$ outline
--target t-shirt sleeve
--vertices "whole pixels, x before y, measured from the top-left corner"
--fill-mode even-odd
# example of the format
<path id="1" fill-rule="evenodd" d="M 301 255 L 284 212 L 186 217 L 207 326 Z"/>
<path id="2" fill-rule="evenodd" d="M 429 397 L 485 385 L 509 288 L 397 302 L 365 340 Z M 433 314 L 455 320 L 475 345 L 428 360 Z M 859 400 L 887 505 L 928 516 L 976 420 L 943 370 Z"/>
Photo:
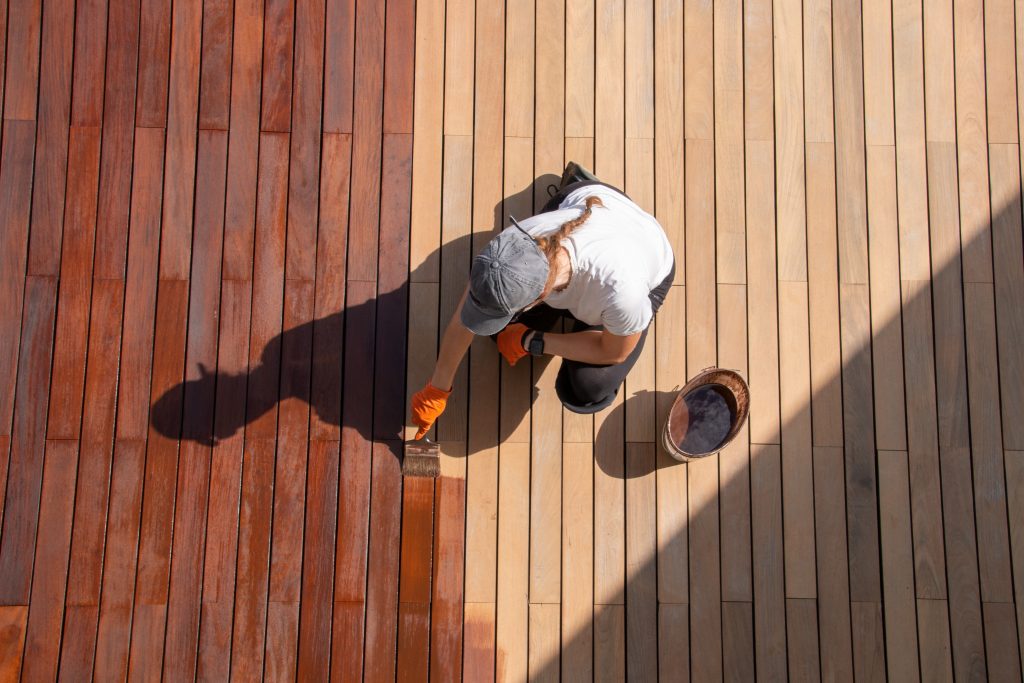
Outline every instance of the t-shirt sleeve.
<path id="1" fill-rule="evenodd" d="M 639 288 L 630 288 L 616 291 L 602 313 L 602 321 L 606 331 L 619 336 L 628 336 L 646 329 L 652 317 L 652 308 L 648 293 Z"/>

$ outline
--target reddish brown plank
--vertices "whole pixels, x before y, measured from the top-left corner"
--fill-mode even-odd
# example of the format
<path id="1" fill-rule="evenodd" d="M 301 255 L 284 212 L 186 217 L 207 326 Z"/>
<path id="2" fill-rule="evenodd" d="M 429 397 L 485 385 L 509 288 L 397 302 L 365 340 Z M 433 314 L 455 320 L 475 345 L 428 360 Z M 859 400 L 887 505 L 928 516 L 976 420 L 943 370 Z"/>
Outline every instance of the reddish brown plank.
<path id="1" fill-rule="evenodd" d="M 104 77 L 105 60 L 107 48 L 107 0 L 90 0 L 76 3 L 73 87 L 73 97 L 71 115 L 71 124 L 78 126 L 101 126 L 103 117 Z"/>
<path id="2" fill-rule="evenodd" d="M 417 603 L 403 602 L 399 604 L 398 621 L 399 634 L 396 667 L 397 679 L 403 681 L 427 681 L 429 674 L 429 660 L 428 653 L 430 638 L 431 607 L 429 603 Z"/>
<path id="3" fill-rule="evenodd" d="M 327 0 L 326 13 L 326 26 L 324 88 L 324 133 L 352 133 L 353 78 L 355 31 L 355 0 Z"/>
<path id="4" fill-rule="evenodd" d="M 117 438 L 144 439 L 148 431 L 150 387 L 154 339 L 152 334 L 157 301 L 157 270 L 160 227 L 164 141 L 163 131 L 156 129 L 139 129 L 136 142 L 131 208 L 132 225 L 128 254 L 124 311 L 124 326 L 118 395 Z"/>
<path id="5" fill-rule="evenodd" d="M 375 291 L 373 283 L 355 282 L 350 281 L 347 286 L 344 393 L 338 516 L 338 537 L 346 541 L 337 545 L 337 556 L 335 562 L 335 602 L 361 603 L 365 600 L 367 543 L 369 518 L 372 447 L 370 436 L 372 415 L 370 403 L 364 400 L 365 390 L 371 384 L 373 375 L 373 340 L 375 325 L 374 297 Z M 361 658 L 361 648 L 352 647 L 342 650 L 342 656 L 348 661 Z M 340 637 L 336 631 L 334 642 Z"/>
<path id="6" fill-rule="evenodd" d="M 0 113 L 2 113 L 2 106 L 4 87 L 6 72 L 6 40 L 8 16 L 8 6 L 5 4 L 0 7 Z"/>
<path id="7" fill-rule="evenodd" d="M 48 438 L 75 439 L 79 437 L 83 401 L 90 309 L 100 147 L 100 129 L 93 127 L 71 129 L 69 151 L 68 179 L 62 247 L 53 373 L 47 432 Z"/>
<path id="8" fill-rule="evenodd" d="M 438 480 L 435 488 L 434 549 L 430 646 L 430 673 L 433 680 L 459 680 L 462 676 L 464 571 L 465 553 L 466 484 L 464 479 L 443 477 Z"/>
<path id="9" fill-rule="evenodd" d="M 278 430 L 279 439 L 293 439 L 298 442 L 304 442 L 308 439 L 311 376 L 312 326 L 311 321 L 314 305 L 314 283 L 310 281 L 289 280 L 285 284 L 284 314 L 281 346 L 282 362 L 280 395 L 281 400 Z M 299 593 L 295 590 L 296 599 Z"/>
<path id="10" fill-rule="evenodd" d="M 368 561 L 368 581 L 366 596 L 365 675 L 369 680 L 385 680 L 395 677 L 400 522 L 402 477 L 399 464 L 402 442 L 374 442 L 370 517 L 372 524 L 369 538 Z"/>
<path id="11" fill-rule="evenodd" d="M 20 68 L 12 69 L 5 83 L 3 120 L 35 121 L 36 115 L 40 52 L 41 20 L 42 0 L 35 0 L 31 2 L 17 3 L 8 8 L 7 25 L 7 33 L 20 38 L 7 45 L 6 64 L 18 64 Z"/>
<path id="12" fill-rule="evenodd" d="M 406 409 L 404 392 L 408 299 L 408 256 L 411 186 L 411 167 L 412 145 L 411 135 L 384 135 L 383 197 L 389 198 L 381 208 L 379 267 L 378 277 L 376 357 L 382 361 L 376 364 L 374 383 L 374 439 L 401 439 Z"/>
<path id="13" fill-rule="evenodd" d="M 74 492 L 78 461 L 78 442 L 66 440 L 48 440 L 47 444 L 41 498 L 38 541 L 35 548 L 35 563 L 25 649 L 25 659 L 22 675 L 28 680 L 55 680 L 57 672 L 70 547 Z"/>
<path id="14" fill-rule="evenodd" d="M 184 280 L 188 278 L 192 243 L 192 222 L 194 205 L 196 169 L 196 116 L 198 101 L 202 8 L 199 3 L 174 3 L 170 65 L 165 173 L 160 259 L 160 278 Z"/>
<path id="15" fill-rule="evenodd" d="M 88 680 L 92 675 L 95 650 L 99 607 L 95 605 L 79 605 L 67 604 L 65 610 L 59 664 L 58 679 L 69 680 Z M 69 587 L 74 583 L 69 580 Z"/>
<path id="16" fill-rule="evenodd" d="M 331 670 L 334 680 L 353 681 L 361 680 L 363 668 L 362 644 L 364 629 L 364 602 L 335 602 L 332 624 Z"/>
<path id="17" fill-rule="evenodd" d="M 134 607 L 134 612 L 131 618 L 131 644 L 128 673 L 129 680 L 154 680 L 159 677 L 163 661 L 167 604 L 141 604 L 137 602 Z"/>
<path id="18" fill-rule="evenodd" d="M 68 582 L 65 627 L 66 637 L 62 640 L 61 671 L 63 676 L 78 678 L 91 673 L 96 640 L 111 470 L 114 450 L 113 440 L 124 283 L 118 280 L 95 280 L 94 285 L 89 337 L 90 342 L 77 487 L 74 502 L 75 508 L 69 574 L 74 580 Z"/>
<path id="19" fill-rule="evenodd" d="M 277 409 L 279 389 L 285 248 L 288 158 L 288 136 L 280 134 L 261 134 L 258 200 L 254 242 L 254 273 L 252 298 L 253 302 L 249 354 L 249 369 L 246 417 L 246 437 L 275 438 L 277 430 Z"/>
<path id="20" fill-rule="evenodd" d="M 306 475 L 306 440 L 282 438 L 279 442 L 275 478 L 273 530 L 271 557 L 266 650 L 266 676 L 275 680 L 294 670 L 297 652 L 298 625 L 302 562 L 304 487 Z"/>
<path id="21" fill-rule="evenodd" d="M 234 625 L 232 638 L 231 677 L 240 680 L 260 679 L 263 671 L 264 638 L 267 614 L 267 598 L 274 478 L 275 442 L 271 439 L 247 439 L 245 443 L 239 524 L 237 576 L 235 586 Z"/>
<path id="22" fill-rule="evenodd" d="M 163 127 L 167 123 L 168 75 L 170 56 L 171 12 L 171 0 L 141 0 L 141 18 L 139 26 L 138 95 L 136 102 L 136 125 L 142 127 Z"/>
<path id="23" fill-rule="evenodd" d="M 311 416 L 310 439 L 341 440 L 342 354 L 338 352 L 344 342 L 345 271 L 348 219 L 348 176 L 350 157 L 350 139 L 348 135 L 324 135 L 323 167 L 321 173 L 320 212 L 320 228 L 318 232 L 315 316 L 313 335 L 313 365 L 311 395 L 313 410 Z"/>
<path id="24" fill-rule="evenodd" d="M 110 484 L 110 501 L 106 529 L 107 549 L 104 556 L 103 586 L 96 640 L 95 675 L 98 680 L 122 679 L 127 675 L 134 581 L 137 564 L 137 555 L 146 449 L 144 441 L 118 440 L 115 445 Z"/>
<path id="25" fill-rule="evenodd" d="M 107 23 L 106 68 L 103 109 L 103 138 L 101 158 L 101 174 L 96 235 L 98 247 L 94 264 L 94 275 L 101 278 L 125 278 L 129 217 L 131 208 L 133 144 L 135 130 L 136 86 L 138 74 L 140 6 L 139 0 L 111 3 Z"/>
<path id="26" fill-rule="evenodd" d="M 327 680 L 330 672 L 330 650 L 332 619 L 335 537 L 337 517 L 338 491 L 339 442 L 335 441 L 314 441 L 310 443 L 307 493 L 305 539 L 299 631 L 298 680 Z"/>
<path id="27" fill-rule="evenodd" d="M 161 410 L 160 416 L 154 415 L 154 424 L 147 441 L 146 468 L 139 545 L 139 556 L 131 644 L 130 675 L 157 676 L 162 668 L 164 621 L 171 561 L 171 547 L 182 414 L 182 395 L 176 388 L 183 378 L 185 358 L 188 298 L 188 281 L 161 280 L 158 285 L 157 308 L 154 342 L 151 400 L 156 403 L 154 411 Z"/>
<path id="28" fill-rule="evenodd" d="M 17 681 L 20 674 L 24 648 L 28 608 L 27 606 L 0 606 L 0 680 L 7 681 Z"/>
<path id="29" fill-rule="evenodd" d="M 297 3 L 295 19 L 295 57 L 291 150 L 291 163 L 288 212 L 289 230 L 287 244 L 286 273 L 288 278 L 311 280 L 315 277 L 319 180 L 320 169 L 322 87 L 323 83 L 325 10 L 323 0 L 313 2 Z"/>
<path id="30" fill-rule="evenodd" d="M 377 276 L 378 232 L 381 180 L 381 163 L 382 99 L 384 48 L 384 8 L 382 3 L 363 3 L 358 5 L 356 18 L 355 73 L 354 81 L 353 146 L 351 181 L 351 228 L 349 234 L 349 251 L 360 256 L 348 263 L 348 276 L 350 280 L 375 281 Z"/>
<path id="31" fill-rule="evenodd" d="M 278 451 L 275 475 L 274 509 L 269 592 L 265 675 L 274 680 L 291 675 L 296 665 L 299 611 L 303 558 L 303 516 L 304 512 L 309 414 L 310 360 L 312 333 L 309 321 L 313 307 L 313 282 L 287 279 L 285 287 L 284 333 L 281 345 L 282 361 Z"/>
<path id="32" fill-rule="evenodd" d="M 169 395 L 179 394 L 183 401 L 181 450 L 174 507 L 174 525 L 165 645 L 164 677 L 194 679 L 198 639 L 204 544 L 197 540 L 205 538 L 209 489 L 215 393 L 215 381 L 211 375 L 217 367 L 218 320 L 220 315 L 220 276 L 227 146 L 227 132 L 203 129 L 199 133 L 193 234 L 197 247 L 192 258 L 189 291 L 187 337 L 185 345 L 185 382 L 183 387 L 175 387 Z"/>
<path id="33" fill-rule="evenodd" d="M 234 4 L 234 18 L 233 55 L 231 59 L 230 116 L 231 130 L 229 144 L 223 275 L 224 279 L 245 280 L 252 278 L 253 260 L 253 247 L 260 134 L 260 96 L 263 32 L 263 3 L 256 0 L 240 0 Z"/>
<path id="34" fill-rule="evenodd" d="M 232 0 L 204 0 L 202 27 L 203 32 L 199 105 L 199 129 L 227 130 L 229 122 L 229 103 L 231 87 L 231 63 L 233 32 L 232 11 Z"/>
<path id="35" fill-rule="evenodd" d="M 432 538 L 434 511 L 434 479 L 422 477 L 412 477 L 404 479 L 402 490 L 401 547 L 399 580 L 400 590 L 400 603 L 429 603 L 431 599 L 431 584 Z"/>
<path id="36" fill-rule="evenodd" d="M 36 148 L 36 165 L 32 196 L 32 214 L 29 242 L 28 273 L 38 275 L 57 275 L 60 267 L 61 243 L 68 149 L 68 129 L 70 117 L 71 77 L 74 28 L 74 3 L 69 0 L 44 3 L 42 21 L 42 44 L 39 78 L 39 103 Z"/>
<path id="37" fill-rule="evenodd" d="M 206 516 L 208 504 L 211 455 L 209 446 L 191 441 L 182 440 L 179 459 L 177 491 L 175 497 L 173 534 L 171 554 L 170 579 L 167 601 L 166 631 L 164 641 L 163 676 L 177 680 L 193 679 L 195 675 L 204 560 L 203 556 Z M 186 394 L 186 407 L 194 399 Z"/>
<path id="38" fill-rule="evenodd" d="M 0 479 L 3 483 L 3 486 L 0 486 L 0 522 L 2 522 L 2 511 L 5 499 L 8 468 L 9 463 L 10 445 L 10 436 L 5 435 L 0 438 Z"/>
<path id="39" fill-rule="evenodd" d="M 39 505 L 45 444 L 45 408 L 49 392 L 57 284 L 54 278 L 30 276 L 25 279 L 25 299 L 21 343 L 22 353 L 19 359 L 12 434 L 2 532 L 0 539 L 0 605 L 29 605 L 34 550 L 39 513 Z"/>
<path id="40" fill-rule="evenodd" d="M 0 156 L 0 221 L 6 228 L 0 232 L 0 307 L 7 312 L 0 320 L 0 376 L 11 378 L 15 376 L 21 332 L 23 297 L 26 271 L 29 216 L 33 171 L 35 123 L 31 121 L 3 121 L 2 149 Z M 6 381 L 0 387 L 0 433 L 10 434 L 14 402 L 15 381 Z"/>
<path id="41" fill-rule="evenodd" d="M 415 34 L 415 4 L 413 0 L 393 0 L 387 3 L 385 49 L 384 105 L 383 133 L 397 133 L 412 134 L 413 110 L 414 55 L 415 41 L 409 38 Z"/>
<path id="42" fill-rule="evenodd" d="M 251 283 L 227 281 L 222 282 L 220 328 L 218 344 L 218 377 L 214 419 L 214 442 L 210 480 L 209 509 L 206 534 L 197 677 L 206 680 L 226 680 L 230 674 L 230 658 L 224 654 L 230 652 L 239 528 L 240 486 L 244 443 L 239 426 L 244 423 L 250 311 L 251 307 Z"/>
<path id="43" fill-rule="evenodd" d="M 263 48 L 263 83 L 262 112 L 260 128 L 264 131 L 286 132 L 290 129 L 292 89 L 292 70 L 294 27 L 294 3 L 287 0 L 269 0 L 264 7 L 265 18 Z"/>

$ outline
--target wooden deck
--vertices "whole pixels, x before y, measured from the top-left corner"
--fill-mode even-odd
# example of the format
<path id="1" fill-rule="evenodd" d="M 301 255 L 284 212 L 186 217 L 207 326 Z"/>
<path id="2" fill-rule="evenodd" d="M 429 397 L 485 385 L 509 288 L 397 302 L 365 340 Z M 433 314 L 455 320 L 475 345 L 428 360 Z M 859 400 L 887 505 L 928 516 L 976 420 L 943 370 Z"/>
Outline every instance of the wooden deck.
<path id="1" fill-rule="evenodd" d="M 1024 261 L 1021 203 L 1024 5 L 1008 0 L 517 0 L 505 3 L 480 0 L 5 0 L 0 9 L 0 680 L 501 680 L 1020 680 L 1024 632 Z M 474 254 L 511 215 L 528 216 L 544 203 L 546 185 L 568 159 L 582 162 L 658 216 L 677 252 L 677 279 L 643 355 L 612 408 L 592 419 L 563 412 L 552 388 L 558 360 L 505 366 L 489 339 L 477 339 L 436 432 L 445 452 L 440 480 L 402 480 L 399 464 L 409 395 L 424 383 Z M 659 429 L 676 386 L 712 364 L 741 370 L 754 395 L 748 428 L 721 456 L 682 466 L 659 450 Z"/>

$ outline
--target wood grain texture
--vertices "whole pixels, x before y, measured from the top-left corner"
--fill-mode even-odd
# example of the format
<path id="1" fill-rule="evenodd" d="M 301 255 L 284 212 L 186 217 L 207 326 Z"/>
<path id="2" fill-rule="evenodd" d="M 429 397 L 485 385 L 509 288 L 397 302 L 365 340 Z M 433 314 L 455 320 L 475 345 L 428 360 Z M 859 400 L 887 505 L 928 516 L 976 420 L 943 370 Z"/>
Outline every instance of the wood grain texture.
<path id="1" fill-rule="evenodd" d="M 45 406 L 49 392 L 49 375 L 53 349 L 53 338 L 57 285 L 55 278 L 30 276 L 25 279 L 24 315 L 21 332 L 21 348 L 26 349 L 19 357 L 12 432 L 0 543 L 0 605 L 29 605 L 32 577 L 35 539 L 38 528 L 45 445 Z"/>
<path id="2" fill-rule="evenodd" d="M 57 276 L 60 266 L 64 200 L 67 181 L 68 144 L 70 115 L 74 25 L 74 8 L 72 3 L 65 1 L 44 5 L 42 13 L 42 45 L 39 57 L 38 111 L 35 167 L 32 198 L 32 216 L 28 244 L 28 274 Z"/>
<path id="3" fill-rule="evenodd" d="M 56 677 L 60 652 L 60 638 L 63 622 L 70 550 L 73 507 L 73 494 L 79 461 L 78 444 L 74 441 L 47 441 L 46 454 L 40 500 L 39 534 L 46 542 L 36 545 L 29 614 L 25 643 L 25 656 L 22 676 L 29 678 L 52 679 Z"/>
<path id="4" fill-rule="evenodd" d="M 588 680 L 593 677 L 594 599 L 594 517 L 593 450 L 589 444 L 565 444 L 562 451 L 562 543 L 561 639 L 561 668 L 563 677 L 572 680 Z"/>
<path id="5" fill-rule="evenodd" d="M 844 459 L 843 449 L 839 447 L 814 447 L 815 527 L 817 558 L 817 594 L 819 609 L 819 637 L 822 677 L 836 680 L 853 681 L 853 670 L 850 611 Z"/>
<path id="6" fill-rule="evenodd" d="M 295 12 L 294 3 L 279 1 L 264 4 L 264 18 L 262 106 L 260 131 L 285 132 L 290 131 L 294 48 Z"/>
<path id="7" fill-rule="evenodd" d="M 368 580 L 366 590 L 366 628 L 364 658 L 366 676 L 375 679 L 391 678 L 395 676 L 397 628 L 401 497 L 400 442 L 378 442 L 373 445 L 373 471 L 370 498 L 370 517 L 372 521 L 367 561 Z"/>
<path id="8" fill-rule="evenodd" d="M 1024 391 L 1018 378 L 1024 373 L 1024 346 L 1016 342 L 1024 331 L 1024 315 L 1020 309 L 1009 304 L 1024 294 L 1024 259 L 1017 258 L 1024 250 L 1022 243 L 1020 185 L 1019 167 L 1014 161 L 1019 161 L 1019 151 L 1016 145 L 990 145 L 990 159 L 993 212 L 992 236 L 994 251 L 994 281 L 1000 381 L 1000 403 L 1002 411 L 1003 443 L 1008 448 L 1017 449 L 1024 445 L 1024 425 L 1011 417 L 1024 411 Z"/>
<path id="9" fill-rule="evenodd" d="M 209 0 L 204 3 L 199 110 L 199 129 L 227 130 L 229 125 L 231 86 L 231 66 L 233 35 L 233 2 L 229 0 Z"/>
<path id="10" fill-rule="evenodd" d="M 7 31 L 22 38 L 6 44 L 5 64 L 21 64 L 22 68 L 12 70 L 5 78 L 4 89 L 4 120 L 35 121 L 37 112 L 37 97 L 39 85 L 40 61 L 40 48 L 42 21 L 42 1 L 34 1 L 8 8 L 6 16 Z"/>
<path id="11" fill-rule="evenodd" d="M 144 441 L 117 440 L 115 444 L 110 483 L 110 502 L 107 520 L 107 549 L 103 559 L 103 580 L 96 640 L 94 675 L 98 677 L 123 677 L 127 675 L 135 574 L 136 569 L 146 450 Z"/>
<path id="12" fill-rule="evenodd" d="M 786 614 L 788 662 L 790 680 L 819 680 L 819 650 L 817 626 L 817 602 L 812 599 L 801 599 L 787 598 L 786 603 Z"/>
<path id="13" fill-rule="evenodd" d="M 298 679 L 327 679 L 330 668 L 330 658 L 325 654 L 330 652 L 334 579 L 333 569 L 335 554 L 338 493 L 339 444 L 335 441 L 315 441 L 310 444 L 306 488 L 306 503 L 298 648 Z"/>
<path id="14" fill-rule="evenodd" d="M 780 448 L 772 445 L 754 445 L 751 452 L 752 526 L 752 558 L 759 571 L 754 574 L 754 613 L 755 663 L 757 676 L 783 680 L 788 676 L 784 617 L 785 613 L 785 596 L 782 542 L 782 512 L 779 498 L 782 482 Z"/>
<path id="15" fill-rule="evenodd" d="M 139 59 L 138 96 L 136 100 L 135 125 L 141 127 L 163 128 L 167 123 L 168 83 L 168 75 L 170 55 L 171 5 L 170 0 L 141 0 L 141 18 L 139 26 Z"/>
<path id="16" fill-rule="evenodd" d="M 325 15 L 324 80 L 323 124 L 325 133 L 352 133 L 353 71 L 354 67 L 355 13 L 355 2 L 351 0 L 327 0 Z"/>
<path id="17" fill-rule="evenodd" d="M 429 664 L 431 677 L 443 679 L 457 679 L 463 675 L 463 647 L 469 635 L 464 628 L 464 613 L 468 624 L 469 607 L 464 608 L 465 539 L 464 534 L 467 511 L 465 478 L 443 477 L 435 484 L 434 499 L 434 543 L 432 569 Z"/>
<path id="18" fill-rule="evenodd" d="M 0 235 L 3 245 L 0 269 L 3 279 L 1 293 L 4 310 L 11 312 L 0 324 L 0 359 L 5 377 L 16 377 L 24 299 L 31 190 L 33 171 L 35 126 L 34 122 L 3 121 L 2 152 L 0 156 L 0 205 L 6 229 Z M 5 433 L 10 434 L 14 403 L 14 382 L 7 382 L 0 392 L 0 426 Z"/>
<path id="19" fill-rule="evenodd" d="M 188 278 L 192 249 L 192 218 L 194 210 L 197 148 L 198 141 L 196 113 L 198 102 L 202 12 L 200 5 L 179 5 L 174 6 L 172 18 L 172 33 L 167 111 L 167 130 L 160 260 L 160 274 L 162 278 L 184 280 Z"/>
<path id="20" fill-rule="evenodd" d="M 692 675 L 695 680 L 716 679 L 722 676 L 722 647 L 720 635 L 722 626 L 721 599 L 719 489 L 718 456 L 713 455 L 688 465 L 687 482 L 688 486 L 689 536 L 691 546 L 689 574 L 690 578 L 690 623 L 691 645 L 690 658 Z"/>
<path id="21" fill-rule="evenodd" d="M 885 604 L 887 671 L 890 679 L 917 678 L 920 674 L 917 658 L 914 654 L 918 652 L 917 632 L 915 626 L 917 620 L 913 565 L 913 545 L 911 535 L 911 513 L 909 497 L 910 480 L 907 453 L 898 451 L 879 451 L 879 502 L 881 522 L 882 569 Z"/>
<path id="22" fill-rule="evenodd" d="M 657 538 L 656 519 L 655 445 L 650 443 L 631 443 L 627 445 L 626 462 L 627 489 L 626 494 L 626 579 L 625 596 L 627 603 L 627 675 L 631 678 L 651 680 L 657 677 L 657 588 L 655 555 Z"/>
<path id="23" fill-rule="evenodd" d="M 496 680 L 501 681 L 519 680 L 526 677 L 528 669 L 529 577 L 529 448 L 527 444 L 511 442 L 502 446 L 499 455 L 499 469 L 497 585 L 497 609 L 495 634 Z"/>
<path id="24" fill-rule="evenodd" d="M 83 403 L 90 310 L 100 146 L 100 131 L 96 128 L 73 128 L 70 134 L 69 153 L 69 180 L 66 192 L 57 317 L 52 375 L 59 380 L 53 383 L 50 400 L 47 433 L 49 438 L 79 439 Z"/>

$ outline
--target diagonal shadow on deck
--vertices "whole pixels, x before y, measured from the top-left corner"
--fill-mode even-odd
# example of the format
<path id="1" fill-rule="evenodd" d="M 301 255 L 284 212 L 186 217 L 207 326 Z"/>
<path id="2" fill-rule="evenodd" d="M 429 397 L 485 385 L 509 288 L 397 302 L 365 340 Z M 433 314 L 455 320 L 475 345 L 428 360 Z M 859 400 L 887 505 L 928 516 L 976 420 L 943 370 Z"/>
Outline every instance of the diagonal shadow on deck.
<path id="1" fill-rule="evenodd" d="M 995 317 L 1004 386 L 1008 369 L 1024 369 L 1020 304 L 1007 306 L 1022 284 L 1020 197 L 993 214 L 992 226 L 945 263 L 932 265 L 932 278 L 904 300 L 900 314 L 872 332 L 869 344 L 843 337 L 842 368 L 795 414 L 782 416 L 798 425 L 812 425 L 814 405 L 841 401 L 844 426 L 841 448 L 812 449 L 814 496 L 814 518 L 831 517 L 845 537 L 815 536 L 817 581 L 830 583 L 815 596 L 821 640 L 820 676 L 867 675 L 872 649 L 919 648 L 917 631 L 893 632 L 888 612 L 910 607 L 933 587 L 948 597 L 948 623 L 928 626 L 951 644 L 951 662 L 920 660 L 923 671 L 941 671 L 951 665 L 958 679 L 986 677 L 986 656 L 1019 662 L 1018 637 L 986 635 L 983 593 L 987 562 L 1003 563 L 1010 573 L 1007 495 L 1002 462 L 972 454 L 969 381 L 967 351 L 963 261 L 987 256 L 991 248 L 1014 250 L 1016 273 L 995 271 Z M 751 443 L 748 457 L 731 476 L 720 475 L 718 495 L 706 506 L 689 506 L 687 525 L 643 562 L 625 567 L 626 582 L 611 603 L 624 606 L 624 622 L 608 624 L 604 606 L 595 606 L 593 617 L 578 633 L 563 633 L 561 654 L 532 673 L 538 680 L 558 680 L 563 663 L 601 661 L 594 632 L 610 627 L 624 635 L 629 680 L 654 679 L 669 660 L 664 651 L 684 644 L 648 641 L 639 635 L 656 632 L 672 603 L 659 603 L 658 571 L 672 562 L 689 562 L 688 618 L 690 672 L 696 681 L 713 670 L 755 671 L 759 677 L 778 680 L 788 676 L 787 633 L 766 628 L 786 614 L 783 490 L 793 456 L 786 426 L 765 444 Z M 324 423 L 356 429 L 366 441 L 400 439 L 404 428 L 408 281 L 400 288 L 283 332 L 262 349 L 257 366 L 240 375 L 196 368 L 192 378 L 172 388 L 153 404 L 151 423 L 162 435 L 210 444 L 234 435 L 284 399 L 306 400 Z M 879 486 L 899 485 L 883 479 L 875 442 L 873 349 L 894 347 L 904 348 L 905 401 L 919 413 L 907 416 L 907 477 L 913 533 L 915 591 L 899 593 L 885 582 Z M 606 418 L 595 436 L 596 463 L 606 474 L 620 478 L 656 476 L 666 467 L 718 467 L 717 457 L 745 457 L 746 449 L 734 449 L 696 465 L 673 464 L 665 458 L 629 463 L 624 438 L 624 416 L 641 398 L 632 395 Z M 722 620 L 722 566 L 694 566 L 695 549 L 704 557 L 720 557 L 720 539 L 727 534 L 750 544 L 751 603 L 735 603 L 747 631 L 731 632 Z M 358 369 L 375 352 L 389 382 L 374 381 L 373 401 L 347 403 L 342 388 L 356 373 L 373 381 L 374 370 Z M 747 504 L 746 525 L 722 529 L 722 502 Z M 470 262 L 472 234 L 444 244 L 442 257 Z M 755 661 L 730 660 L 746 640 L 752 642 Z M 661 418 L 673 394 L 662 392 L 655 397 Z M 1013 644 L 1014 652 L 991 653 L 992 643 Z M 1003 523 L 976 529 L 976 520 L 996 520 L 1001 509 Z M 663 669 L 660 676 L 674 680 L 684 672 Z M 870 326 L 869 311 L 850 311 Z M 692 628 L 696 624 L 718 626 L 709 631 Z"/>

